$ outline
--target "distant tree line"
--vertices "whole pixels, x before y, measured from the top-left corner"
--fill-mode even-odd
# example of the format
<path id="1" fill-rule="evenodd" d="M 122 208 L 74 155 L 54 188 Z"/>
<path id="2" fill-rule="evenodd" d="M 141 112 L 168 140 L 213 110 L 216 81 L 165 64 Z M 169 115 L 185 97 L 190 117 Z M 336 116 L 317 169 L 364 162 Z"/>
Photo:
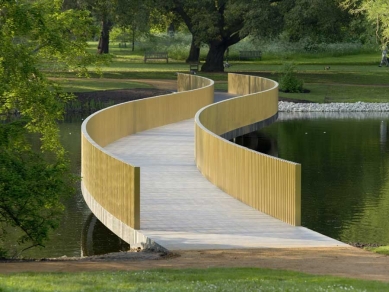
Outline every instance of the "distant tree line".
<path id="1" fill-rule="evenodd" d="M 199 59 L 201 43 L 209 45 L 209 51 L 201 70 L 211 72 L 224 70 L 223 59 L 227 49 L 248 36 L 256 38 L 267 38 L 282 37 L 291 42 L 308 39 L 313 43 L 352 41 L 359 41 L 363 42 L 374 33 L 374 29 L 370 21 L 376 21 L 378 16 L 376 10 L 384 11 L 385 0 L 376 1 L 372 8 L 370 1 L 334 0 L 202 0 L 195 1 L 189 0 L 168 0 L 164 1 L 154 0 L 64 0 L 63 9 L 84 9 L 89 11 L 93 17 L 100 25 L 98 53 L 109 53 L 109 33 L 114 26 L 131 29 L 133 35 L 132 43 L 136 35 L 144 34 L 157 27 L 164 30 L 172 23 L 176 23 L 175 27 L 185 25 L 187 29 L 192 35 L 191 47 L 188 53 L 187 62 L 195 62 Z M 379 38 L 383 42 L 382 35 L 388 35 L 388 28 L 383 24 L 387 21 L 383 12 L 380 19 Z"/>

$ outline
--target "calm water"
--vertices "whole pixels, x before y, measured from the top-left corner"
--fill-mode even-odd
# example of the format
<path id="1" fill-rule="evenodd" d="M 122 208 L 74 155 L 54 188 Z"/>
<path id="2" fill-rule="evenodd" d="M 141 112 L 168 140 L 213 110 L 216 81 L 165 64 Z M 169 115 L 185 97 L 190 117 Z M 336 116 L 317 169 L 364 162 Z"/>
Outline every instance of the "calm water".
<path id="1" fill-rule="evenodd" d="M 68 257 L 75 256 L 101 254 L 129 249 L 129 246 L 104 226 L 91 212 L 87 206 L 82 196 L 80 188 L 78 188 L 77 193 L 70 199 L 65 202 L 65 210 L 60 227 L 51 235 L 50 241 L 46 243 L 46 248 L 40 249 L 38 248 L 27 251 L 22 254 L 27 257 L 34 257 L 38 258 L 45 257 L 58 257 L 66 255 Z M 81 126 L 83 117 L 79 116 L 71 116 L 66 118 L 65 122 L 60 124 L 61 140 L 66 150 L 69 152 L 73 171 L 80 175 L 81 157 Z"/>
<path id="2" fill-rule="evenodd" d="M 388 222 L 389 208 L 389 149 L 388 132 L 389 114 L 367 114 L 359 113 L 341 114 L 337 113 L 333 114 L 281 114 L 278 122 L 261 130 L 236 139 L 237 143 L 245 145 L 252 149 L 302 164 L 302 225 L 321 233 L 344 242 L 352 242 L 389 244 L 389 226 Z"/>
<path id="3" fill-rule="evenodd" d="M 387 223 L 389 211 L 389 146 L 387 125 L 389 121 L 389 114 L 359 114 L 327 115 L 304 114 L 296 115 L 281 114 L 278 122 L 258 132 L 251 133 L 244 137 L 236 138 L 237 142 L 243 143 L 250 148 L 302 164 L 302 225 L 343 242 L 355 242 L 389 244 L 389 227 Z M 23 255 L 34 257 L 49 257 L 91 255 L 123 250 L 129 247 L 101 224 L 90 212 L 83 199 L 80 190 L 75 196 L 66 202 L 66 208 L 60 228 L 53 234 L 45 249 L 30 250 Z M 80 132 L 82 117 L 73 116 L 60 125 L 63 144 L 70 153 L 73 170 L 80 174 Z"/>

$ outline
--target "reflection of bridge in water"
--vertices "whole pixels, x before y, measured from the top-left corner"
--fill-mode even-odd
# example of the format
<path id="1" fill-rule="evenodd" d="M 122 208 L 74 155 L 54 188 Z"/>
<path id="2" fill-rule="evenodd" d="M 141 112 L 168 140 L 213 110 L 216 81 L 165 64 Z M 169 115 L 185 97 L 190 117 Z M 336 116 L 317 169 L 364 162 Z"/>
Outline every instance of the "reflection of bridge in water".
<path id="1" fill-rule="evenodd" d="M 88 217 L 84 224 L 81 236 L 81 257 L 88 256 L 105 254 L 107 253 L 121 251 L 126 251 L 130 248 L 129 244 L 125 242 L 114 234 L 114 233 L 105 227 L 105 225 L 100 222 L 92 212 Z"/>
<path id="2" fill-rule="evenodd" d="M 87 180 L 83 182 L 83 194 L 92 211 L 111 229 L 130 244 L 141 244 L 156 243 L 170 250 L 189 249 L 259 248 L 270 247 L 326 247 L 345 246 L 344 244 L 303 227 L 299 226 L 299 174 L 294 178 L 294 172 L 282 171 L 285 163 L 294 168 L 295 164 L 260 154 L 264 165 L 260 163 L 251 164 L 254 158 L 246 158 L 258 154 L 228 142 L 222 150 L 215 150 L 209 157 L 208 146 L 216 142 L 211 139 L 221 139 L 212 133 L 209 137 L 200 134 L 206 128 L 196 127 L 196 141 L 193 118 L 138 132 L 113 141 L 104 146 L 103 151 L 119 161 L 140 167 L 140 191 L 139 228 L 133 228 L 112 214 L 118 208 L 123 204 L 118 199 L 105 203 L 105 199 L 113 195 L 108 193 L 96 199 L 92 192 L 93 185 Z M 232 168 L 233 174 L 224 181 L 227 176 L 223 174 L 218 178 L 213 176 L 213 172 L 228 171 L 229 167 L 220 168 L 210 171 L 214 166 L 207 163 L 222 154 L 224 148 L 232 146 L 248 152 L 235 163 L 245 162 L 255 174 L 259 171 L 254 169 L 259 164 L 262 170 L 258 175 L 258 180 L 251 179 L 248 196 L 238 197 L 247 191 L 246 176 Z M 228 138 L 244 134 L 270 123 L 278 115 L 276 110 L 264 119 L 253 121 L 243 127 L 230 125 L 221 133 L 227 133 Z M 228 156 L 214 163 L 221 165 L 237 159 Z M 220 190 L 230 188 L 229 181 L 235 179 L 231 196 Z M 90 167 L 93 162 L 83 162 L 83 177 L 88 179 L 89 173 L 85 176 L 85 168 Z M 88 119 L 83 124 L 83 133 L 96 131 L 88 129 Z M 211 180 L 216 180 L 217 188 L 199 172 L 198 168 Z M 263 208 L 266 212 L 289 223 L 284 222 L 257 210 Z M 275 91 L 278 97 L 278 88 L 273 86 L 266 92 Z M 263 110 L 256 105 L 252 115 Z M 216 95 L 215 99 L 223 99 L 231 96 Z M 109 212 L 103 204 L 114 205 Z M 241 105 L 237 104 L 232 107 L 239 111 Z M 109 166 L 105 165 L 102 170 L 107 173 Z M 216 129 L 219 125 L 217 121 L 212 127 Z M 98 154 L 94 154 L 94 160 L 98 160 Z M 209 123 L 205 114 L 204 122 Z M 193 154 L 196 145 L 196 158 Z M 92 141 L 93 134 L 87 139 Z M 136 195 L 133 203 L 136 207 Z M 92 183 L 102 184 L 96 180 Z M 294 196 L 288 197 L 288 192 Z M 239 98 L 231 100 L 237 102 Z"/>

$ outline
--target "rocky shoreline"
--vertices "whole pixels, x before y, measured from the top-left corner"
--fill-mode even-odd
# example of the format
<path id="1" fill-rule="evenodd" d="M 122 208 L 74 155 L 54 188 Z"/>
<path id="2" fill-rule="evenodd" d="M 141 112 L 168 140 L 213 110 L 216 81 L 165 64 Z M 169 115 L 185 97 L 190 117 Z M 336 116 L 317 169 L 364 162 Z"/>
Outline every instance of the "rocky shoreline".
<path id="1" fill-rule="evenodd" d="M 389 103 L 368 103 L 364 102 L 348 103 L 325 103 L 321 104 L 317 103 L 297 103 L 284 101 L 280 101 L 278 106 L 279 112 L 389 112 Z"/>

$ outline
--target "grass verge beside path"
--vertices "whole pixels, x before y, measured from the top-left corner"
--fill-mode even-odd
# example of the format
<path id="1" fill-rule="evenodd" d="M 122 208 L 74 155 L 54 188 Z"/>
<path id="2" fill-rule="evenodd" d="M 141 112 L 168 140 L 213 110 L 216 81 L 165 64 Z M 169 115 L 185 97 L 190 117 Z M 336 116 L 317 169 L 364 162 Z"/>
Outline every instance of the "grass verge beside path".
<path id="1" fill-rule="evenodd" d="M 367 247 L 365 248 L 366 250 L 381 254 L 388 255 L 389 255 L 389 246 L 382 246 L 378 247 Z"/>
<path id="2" fill-rule="evenodd" d="M 389 284 L 373 281 L 367 281 L 325 276 L 318 276 L 286 271 L 252 268 L 211 268 L 209 269 L 154 270 L 131 272 L 100 272 L 78 273 L 52 273 L 40 274 L 28 273 L 5 275 L 0 275 L 0 291 L 389 291 Z"/>

